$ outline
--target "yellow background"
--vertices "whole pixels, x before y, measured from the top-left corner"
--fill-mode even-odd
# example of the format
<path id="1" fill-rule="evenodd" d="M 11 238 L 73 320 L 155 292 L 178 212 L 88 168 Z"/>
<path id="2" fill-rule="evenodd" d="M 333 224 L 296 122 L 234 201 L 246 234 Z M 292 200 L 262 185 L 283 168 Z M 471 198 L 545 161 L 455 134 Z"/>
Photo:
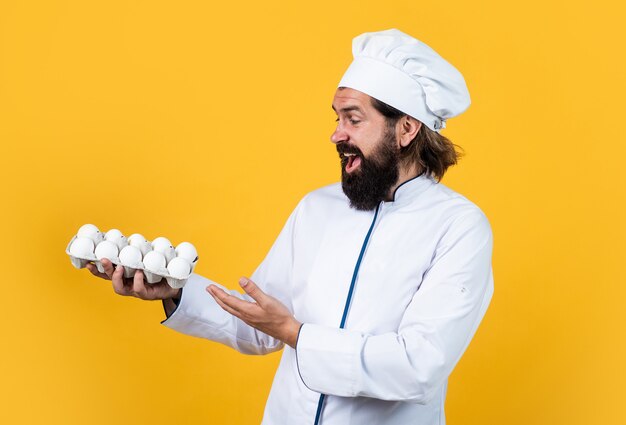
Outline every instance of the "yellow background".
<path id="1" fill-rule="evenodd" d="M 473 342 L 451 377 L 446 405 L 449 424 L 623 424 L 626 370 L 624 246 L 626 64 L 624 49 L 626 16 L 617 1 L 437 2 L 395 1 L 240 2 L 88 1 L 1 1 L 0 5 L 0 169 L 2 288 L 0 422 L 10 424 L 259 423 L 279 354 L 253 358 L 208 341 L 177 334 L 158 323 L 164 318 L 160 304 L 116 296 L 108 284 L 72 267 L 63 249 L 81 224 L 91 222 L 105 230 L 112 228 L 196 243 L 201 258 L 196 272 L 234 288 L 239 276 L 251 274 L 266 253 L 293 207 L 306 192 L 339 180 L 339 163 L 329 138 L 335 118 L 330 106 L 335 87 L 351 59 L 351 39 L 360 33 L 396 27 L 426 42 L 463 72 L 473 101 L 465 114 L 450 120 L 444 133 L 467 151 L 465 157 L 442 181 L 477 203 L 489 217 L 495 234 L 493 302 Z"/>

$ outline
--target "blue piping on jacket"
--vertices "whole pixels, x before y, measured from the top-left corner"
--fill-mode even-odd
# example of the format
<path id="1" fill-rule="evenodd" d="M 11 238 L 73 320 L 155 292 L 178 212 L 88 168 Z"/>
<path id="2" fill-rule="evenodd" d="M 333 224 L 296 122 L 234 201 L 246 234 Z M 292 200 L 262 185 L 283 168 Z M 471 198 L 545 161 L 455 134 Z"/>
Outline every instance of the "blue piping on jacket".
<path id="1" fill-rule="evenodd" d="M 340 329 L 344 328 L 350 306 L 359 269 L 363 257 L 377 218 L 380 206 L 380 203 L 376 209 L 372 222 L 362 245 L 361 249 L 353 274 L 347 297 L 341 321 L 340 325 Z M 321 394 L 319 399 L 315 418 L 314 425 L 318 425 L 320 418 L 325 398 L 325 394 Z"/>

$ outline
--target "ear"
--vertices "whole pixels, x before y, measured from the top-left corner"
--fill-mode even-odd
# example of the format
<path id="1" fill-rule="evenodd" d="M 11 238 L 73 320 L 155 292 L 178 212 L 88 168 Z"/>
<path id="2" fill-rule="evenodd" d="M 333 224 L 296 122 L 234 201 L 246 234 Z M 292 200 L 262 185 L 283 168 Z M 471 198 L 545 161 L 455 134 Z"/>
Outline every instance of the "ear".
<path id="1" fill-rule="evenodd" d="M 407 115 L 398 120 L 398 124 L 399 128 L 397 129 L 397 133 L 399 136 L 399 142 L 401 147 L 405 147 L 409 145 L 411 141 L 415 138 L 422 125 L 422 123 L 416 119 Z"/>

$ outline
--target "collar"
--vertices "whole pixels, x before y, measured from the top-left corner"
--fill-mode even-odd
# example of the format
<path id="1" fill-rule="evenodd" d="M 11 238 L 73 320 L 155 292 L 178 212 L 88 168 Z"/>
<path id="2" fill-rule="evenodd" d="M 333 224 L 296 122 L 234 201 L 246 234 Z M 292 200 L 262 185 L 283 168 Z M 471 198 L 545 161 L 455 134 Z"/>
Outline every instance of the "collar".
<path id="1" fill-rule="evenodd" d="M 432 185 L 437 183 L 435 179 L 429 174 L 423 173 L 402 183 L 396 188 L 393 194 L 393 200 L 388 202 L 393 205 L 403 205 L 412 201 Z"/>

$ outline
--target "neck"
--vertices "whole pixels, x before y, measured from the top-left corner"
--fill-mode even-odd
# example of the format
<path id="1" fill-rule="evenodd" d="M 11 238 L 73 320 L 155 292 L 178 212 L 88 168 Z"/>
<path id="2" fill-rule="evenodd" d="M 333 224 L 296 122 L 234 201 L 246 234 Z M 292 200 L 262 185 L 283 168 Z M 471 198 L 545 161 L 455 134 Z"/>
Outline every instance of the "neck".
<path id="1" fill-rule="evenodd" d="M 385 200 L 385 201 L 389 202 L 394 200 L 394 194 L 396 190 L 399 186 L 405 182 L 418 176 L 422 171 L 421 167 L 415 164 L 414 164 L 409 167 L 401 167 L 398 179 L 395 185 L 392 186 L 389 191 Z"/>

